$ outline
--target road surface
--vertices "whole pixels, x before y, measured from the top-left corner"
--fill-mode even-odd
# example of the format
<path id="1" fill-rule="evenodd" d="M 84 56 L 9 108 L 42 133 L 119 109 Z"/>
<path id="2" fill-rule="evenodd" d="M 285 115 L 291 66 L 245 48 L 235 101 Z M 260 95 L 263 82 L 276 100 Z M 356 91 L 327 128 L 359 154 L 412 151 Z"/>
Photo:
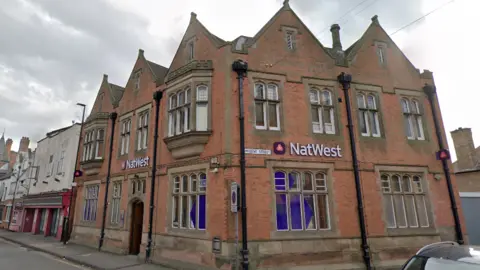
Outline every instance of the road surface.
<path id="1" fill-rule="evenodd" d="M 42 253 L 27 249 L 16 244 L 0 239 L 0 269 L 5 270 L 24 270 L 28 269 L 43 270 L 86 270 L 90 268 L 79 266 L 61 259 Z"/>

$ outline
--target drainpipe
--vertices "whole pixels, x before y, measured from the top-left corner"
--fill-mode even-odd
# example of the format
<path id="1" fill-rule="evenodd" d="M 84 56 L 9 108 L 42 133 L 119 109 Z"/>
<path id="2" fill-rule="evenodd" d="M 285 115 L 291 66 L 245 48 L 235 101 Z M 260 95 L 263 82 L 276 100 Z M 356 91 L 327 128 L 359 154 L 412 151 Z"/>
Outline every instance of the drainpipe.
<path id="1" fill-rule="evenodd" d="M 113 112 L 110 114 L 111 124 L 111 133 L 110 137 L 109 154 L 108 165 L 106 181 L 105 188 L 105 192 L 103 208 L 102 223 L 101 231 L 98 249 L 100 251 L 103 244 L 105 232 L 105 230 L 106 214 L 108 205 L 108 193 L 110 181 L 111 169 L 111 165 L 113 150 L 113 144 L 115 129 L 115 125 L 117 116 L 117 112 Z"/>
<path id="2" fill-rule="evenodd" d="M 240 59 L 232 63 L 232 68 L 238 75 L 237 80 L 238 78 L 239 110 L 240 138 L 240 156 L 241 178 L 241 206 L 242 228 L 242 265 L 244 270 L 249 270 L 249 258 L 247 231 L 247 211 L 246 188 L 246 172 L 245 149 L 245 136 L 244 113 L 243 88 L 243 80 L 246 75 L 248 67 L 248 63 Z"/>
<path id="3" fill-rule="evenodd" d="M 342 86 L 343 91 L 344 89 L 345 104 L 346 104 L 349 135 L 353 166 L 355 182 L 356 193 L 358 213 L 360 229 L 363 254 L 363 257 L 367 270 L 371 270 L 372 268 L 370 258 L 370 252 L 367 240 L 367 236 L 365 218 L 360 179 L 358 163 L 354 133 L 352 115 L 350 102 L 349 91 L 351 84 L 352 79 L 351 75 L 343 72 L 336 77 L 338 81 Z"/>
<path id="4" fill-rule="evenodd" d="M 450 201 L 455 224 L 455 230 L 457 238 L 457 242 L 461 245 L 464 244 L 463 234 L 459 217 L 457 205 L 452 184 L 450 170 L 448 166 L 447 159 L 441 159 L 443 169 L 446 180 Z M 432 85 L 425 84 L 423 90 L 426 94 L 428 98 L 430 105 L 434 122 L 435 130 L 438 143 L 440 150 L 445 150 L 440 126 L 435 107 L 436 101 L 435 103 L 436 93 L 436 87 Z"/>
<path id="5" fill-rule="evenodd" d="M 153 153 L 153 159 L 151 181 L 150 203 L 149 214 L 148 237 L 148 241 L 146 249 L 146 257 L 145 259 L 147 262 L 151 255 L 152 243 L 152 237 L 154 209 L 155 184 L 156 171 L 157 157 L 158 131 L 159 114 L 160 102 L 163 95 L 163 91 L 157 90 L 153 96 L 156 105 L 155 110 L 155 123 L 154 130 Z"/>

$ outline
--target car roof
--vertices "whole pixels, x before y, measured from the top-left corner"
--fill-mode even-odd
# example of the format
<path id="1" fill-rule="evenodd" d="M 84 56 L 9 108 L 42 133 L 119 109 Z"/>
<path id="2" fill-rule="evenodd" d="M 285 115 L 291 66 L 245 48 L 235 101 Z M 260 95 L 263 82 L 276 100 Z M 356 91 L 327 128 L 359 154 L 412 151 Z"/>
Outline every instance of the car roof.
<path id="1" fill-rule="evenodd" d="M 422 248 L 418 251 L 416 255 L 420 256 L 438 258 L 451 260 L 458 261 L 462 261 L 471 263 L 480 264 L 480 246 L 468 245 L 460 245 L 455 242 L 438 242 L 426 246 Z"/>

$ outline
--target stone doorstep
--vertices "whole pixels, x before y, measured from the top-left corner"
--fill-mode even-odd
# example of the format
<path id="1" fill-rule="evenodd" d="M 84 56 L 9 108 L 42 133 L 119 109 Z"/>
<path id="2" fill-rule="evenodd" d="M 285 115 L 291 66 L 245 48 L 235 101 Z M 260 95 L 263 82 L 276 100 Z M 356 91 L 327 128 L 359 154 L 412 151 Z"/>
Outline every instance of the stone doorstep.
<path id="1" fill-rule="evenodd" d="M 53 251 L 48 249 L 41 248 L 37 246 L 30 244 L 25 243 L 19 240 L 17 240 L 11 237 L 3 235 L 0 235 L 0 239 L 1 238 L 7 241 L 12 242 L 21 246 L 21 247 L 33 250 L 51 255 L 58 258 L 64 259 L 71 262 L 79 265 L 88 267 L 94 270 L 105 270 L 105 269 L 91 263 L 82 261 L 74 258 L 70 256 L 64 256 Z M 137 264 L 141 266 L 142 263 Z M 135 265 L 132 265 L 128 267 L 132 267 Z"/>

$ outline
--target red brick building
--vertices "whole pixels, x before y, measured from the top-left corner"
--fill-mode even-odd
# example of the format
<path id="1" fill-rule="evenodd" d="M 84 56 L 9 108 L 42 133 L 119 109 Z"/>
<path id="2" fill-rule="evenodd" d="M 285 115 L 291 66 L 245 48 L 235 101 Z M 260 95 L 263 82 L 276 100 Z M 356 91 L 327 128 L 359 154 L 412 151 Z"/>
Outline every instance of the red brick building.
<path id="1" fill-rule="evenodd" d="M 417 70 L 381 27 L 376 16 L 361 38 L 348 49 L 343 50 L 338 25 L 332 26 L 333 47 L 329 49 L 320 43 L 285 1 L 284 5 L 254 37 L 241 36 L 229 43 L 209 32 L 192 13 L 190 22 L 169 69 L 147 61 L 141 51 L 125 88 L 109 84 L 105 76 L 94 106 L 85 126 L 82 167 L 86 175 L 79 179 L 73 234 L 73 241 L 98 246 L 102 218 L 111 126 L 108 113 L 116 111 L 111 171 L 106 220 L 104 249 L 118 252 L 144 255 L 147 239 L 155 103 L 151 100 L 154 90 L 163 90 L 160 110 L 159 137 L 153 229 L 153 260 L 193 269 L 200 265 L 230 270 L 235 253 L 235 219 L 230 210 L 230 183 L 240 181 L 239 115 L 237 75 L 232 69 L 233 60 L 242 59 L 250 66 L 244 83 L 245 95 L 246 173 L 248 214 L 248 233 L 251 269 L 296 269 L 296 265 L 311 266 L 328 265 L 332 268 L 364 269 L 358 213 L 345 101 L 337 76 L 342 72 L 352 74 L 351 102 L 367 237 L 372 265 L 379 269 L 399 266 L 422 245 L 438 241 L 455 239 L 454 222 L 441 162 L 434 157 L 438 147 L 430 104 L 423 90 L 425 84 L 434 84 L 431 72 Z M 222 242 L 219 253 L 212 252 L 212 240 L 216 236 Z M 438 103 L 433 104 L 439 118 L 442 138 L 446 141 Z M 275 142 L 286 147 L 279 155 L 272 150 Z"/>

